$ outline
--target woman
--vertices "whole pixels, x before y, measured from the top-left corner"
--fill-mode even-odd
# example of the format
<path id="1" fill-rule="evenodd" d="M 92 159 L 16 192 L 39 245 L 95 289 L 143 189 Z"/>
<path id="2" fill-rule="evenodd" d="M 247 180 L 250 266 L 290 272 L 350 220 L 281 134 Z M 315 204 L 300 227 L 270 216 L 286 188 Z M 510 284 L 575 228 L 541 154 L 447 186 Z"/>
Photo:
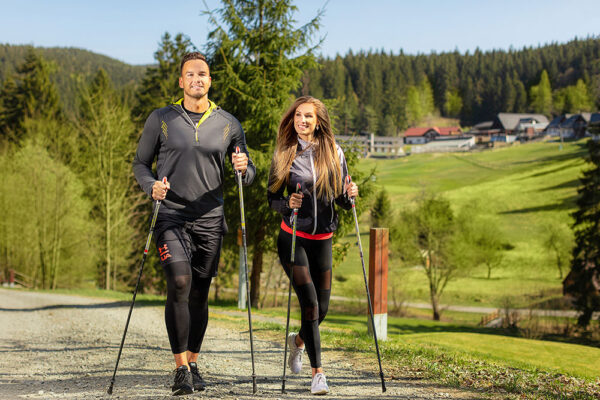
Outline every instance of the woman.
<path id="1" fill-rule="evenodd" d="M 302 355 L 306 347 L 312 370 L 311 394 L 326 394 L 329 390 L 321 363 L 321 352 L 319 326 L 327 314 L 331 289 L 332 275 L 332 237 L 338 222 L 334 202 L 346 209 L 351 209 L 350 198 L 358 195 L 358 187 L 355 183 L 344 184 L 348 172 L 342 149 L 336 144 L 327 110 L 321 101 L 309 96 L 304 96 L 297 99 L 284 115 L 279 127 L 276 147 L 269 177 L 268 199 L 270 206 L 283 216 L 277 244 L 279 257 L 286 274 L 290 275 L 290 268 L 293 267 L 293 286 L 301 307 L 301 328 L 299 333 L 290 333 L 287 339 L 290 350 L 288 364 L 292 373 L 299 373 L 302 365 Z M 292 211 L 296 207 L 298 211 L 294 265 L 291 267 Z M 294 193 L 298 182 L 302 193 Z M 286 188 L 288 195 L 284 196 Z"/>

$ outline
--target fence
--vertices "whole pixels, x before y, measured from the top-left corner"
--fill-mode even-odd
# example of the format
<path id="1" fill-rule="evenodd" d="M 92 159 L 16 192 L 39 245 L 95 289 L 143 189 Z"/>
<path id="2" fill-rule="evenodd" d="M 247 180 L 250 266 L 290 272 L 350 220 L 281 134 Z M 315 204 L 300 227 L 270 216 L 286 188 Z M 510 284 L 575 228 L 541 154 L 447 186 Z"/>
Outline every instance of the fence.
<path id="1" fill-rule="evenodd" d="M 368 135 L 356 135 L 352 136 L 346 135 L 336 135 L 336 141 L 353 145 L 358 147 L 361 149 L 362 153 L 365 158 L 377 153 L 396 157 L 404 155 L 403 146 L 403 137 L 387 137 L 375 136 L 373 133 Z"/>
<path id="2" fill-rule="evenodd" d="M 31 281 L 33 280 L 28 276 L 13 269 L 9 269 L 7 278 L 4 274 L 0 274 L 0 282 L 2 286 L 9 287 L 21 286 L 22 287 L 28 288 L 32 287 Z"/>

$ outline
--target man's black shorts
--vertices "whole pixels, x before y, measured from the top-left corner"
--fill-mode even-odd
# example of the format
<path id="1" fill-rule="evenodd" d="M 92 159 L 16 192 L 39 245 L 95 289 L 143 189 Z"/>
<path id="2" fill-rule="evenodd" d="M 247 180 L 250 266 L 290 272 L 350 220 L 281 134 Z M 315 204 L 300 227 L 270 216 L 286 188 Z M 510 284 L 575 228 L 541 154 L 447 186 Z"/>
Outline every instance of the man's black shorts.
<path id="1" fill-rule="evenodd" d="M 222 245 L 223 229 L 223 216 L 204 218 L 191 221 L 171 214 L 159 214 L 155 226 L 157 250 L 161 265 L 164 267 L 173 262 L 178 262 L 182 261 L 189 262 L 194 274 L 202 278 L 213 277 L 217 275 L 219 259 Z"/>

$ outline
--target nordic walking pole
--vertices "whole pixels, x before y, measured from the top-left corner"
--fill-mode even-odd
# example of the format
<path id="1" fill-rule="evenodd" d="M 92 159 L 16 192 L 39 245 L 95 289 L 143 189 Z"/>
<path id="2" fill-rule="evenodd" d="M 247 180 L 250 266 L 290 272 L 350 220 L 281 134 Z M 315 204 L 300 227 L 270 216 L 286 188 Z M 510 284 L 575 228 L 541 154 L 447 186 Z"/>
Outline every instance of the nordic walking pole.
<path id="1" fill-rule="evenodd" d="M 127 319 L 119 350 L 113 375 L 107 392 L 110 396 L 113 392 L 113 388 L 120 359 L 127 331 L 135 301 L 145 262 L 147 256 L 157 217 L 159 209 L 161 204 L 161 200 L 156 200 L 155 206 L 150 228 L 141 263 L 134 292 Z M 163 177 L 162 183 L 167 184 L 167 178 Z"/>
<path id="2" fill-rule="evenodd" d="M 291 247 L 290 270 L 290 281 L 288 293 L 287 317 L 286 322 L 286 331 L 284 343 L 283 375 L 282 380 L 282 393 L 285 393 L 286 371 L 287 345 L 289 329 L 290 313 L 291 297 L 293 277 L 293 265 L 295 261 L 295 249 L 296 233 L 297 221 L 298 209 L 294 207 L 293 212 L 292 242 Z M 301 185 L 298 183 L 296 187 L 296 193 L 300 193 Z"/>
<path id="3" fill-rule="evenodd" d="M 244 263 L 247 295 L 247 305 L 249 328 L 251 350 L 252 370 L 253 394 L 257 393 L 257 388 L 256 379 L 254 357 L 253 334 L 251 314 L 251 303 L 248 276 L 247 250 L 246 237 L 246 232 L 244 210 L 243 192 L 242 185 L 242 173 L 236 170 L 235 172 L 237 177 L 239 192 L 242 236 L 243 242 Z M 239 154 L 240 150 L 239 147 L 236 147 L 236 154 Z"/>
<path id="4" fill-rule="evenodd" d="M 355 227 L 357 238 L 357 243 L 359 248 L 363 274 L 368 303 L 369 311 L 371 322 L 376 349 L 379 366 L 382 390 L 382 392 L 386 392 L 386 388 L 384 379 L 384 375 L 382 369 L 381 360 L 375 326 L 370 294 L 368 286 L 363 252 L 361 243 L 358 220 L 355 205 L 355 198 L 350 198 L 355 223 Z M 348 184 L 351 182 L 351 177 L 348 175 L 346 179 Z"/>

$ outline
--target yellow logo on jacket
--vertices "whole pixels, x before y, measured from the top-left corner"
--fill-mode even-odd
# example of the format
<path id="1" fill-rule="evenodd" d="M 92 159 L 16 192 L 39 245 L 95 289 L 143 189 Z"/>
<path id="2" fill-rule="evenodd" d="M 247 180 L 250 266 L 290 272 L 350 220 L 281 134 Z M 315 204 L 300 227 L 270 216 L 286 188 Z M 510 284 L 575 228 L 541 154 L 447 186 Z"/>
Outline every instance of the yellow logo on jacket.
<path id="1" fill-rule="evenodd" d="M 223 132 L 223 142 L 225 142 L 226 141 L 228 136 L 230 132 L 230 124 L 228 123 L 224 129 Z"/>
<path id="2" fill-rule="evenodd" d="M 168 128 L 166 122 L 163 120 L 161 124 L 161 126 L 162 132 L 167 139 L 168 139 Z"/>

